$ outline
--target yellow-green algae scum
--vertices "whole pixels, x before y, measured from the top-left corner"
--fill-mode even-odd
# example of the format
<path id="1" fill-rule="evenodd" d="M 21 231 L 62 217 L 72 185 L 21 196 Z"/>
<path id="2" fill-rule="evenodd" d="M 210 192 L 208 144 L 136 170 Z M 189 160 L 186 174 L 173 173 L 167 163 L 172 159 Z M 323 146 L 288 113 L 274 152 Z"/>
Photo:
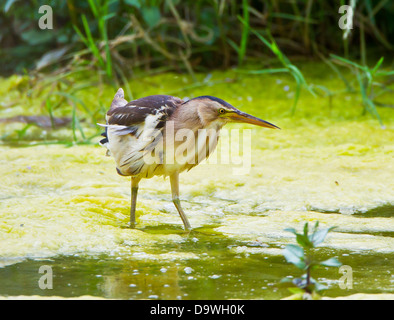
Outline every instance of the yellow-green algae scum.
<path id="1" fill-rule="evenodd" d="M 184 208 L 195 231 L 189 234 L 182 232 L 182 223 L 171 201 L 169 181 L 159 177 L 141 181 L 137 209 L 137 229 L 128 229 L 130 193 L 130 180 L 116 174 L 113 158 L 105 157 L 105 151 L 101 146 L 83 145 L 68 147 L 56 144 L 25 147 L 8 146 L 6 141 L 26 126 L 19 123 L 1 124 L 0 131 L 5 143 L 1 146 L 0 169 L 2 180 L 0 195 L 0 263 L 5 270 L 26 259 L 45 259 L 41 264 L 49 264 L 60 257 L 106 257 L 130 266 L 129 272 L 148 276 L 139 266 L 157 265 L 155 279 L 147 282 L 166 287 L 178 287 L 171 295 L 152 291 L 144 298 L 202 298 L 198 296 L 184 296 L 175 279 L 225 281 L 225 277 L 208 268 L 218 249 L 212 251 L 200 249 L 209 238 L 225 244 L 219 252 L 227 254 L 226 267 L 229 273 L 236 272 L 233 265 L 253 259 L 277 259 L 275 276 L 300 275 L 281 256 L 284 245 L 295 242 L 294 237 L 283 230 L 290 227 L 300 229 L 305 222 L 319 221 L 322 227 L 339 226 L 334 232 L 330 233 L 322 247 L 341 260 L 350 254 L 364 257 L 380 255 L 382 262 L 379 270 L 383 273 L 377 286 L 383 292 L 393 292 L 394 205 L 394 111 L 389 108 L 378 109 L 385 123 L 385 130 L 368 114 L 363 116 L 360 98 L 356 93 L 343 92 L 334 96 L 331 106 L 325 97 L 315 97 L 303 91 L 294 117 L 289 115 L 295 88 L 294 82 L 287 76 L 270 75 L 258 76 L 242 75 L 230 72 L 213 72 L 211 80 L 229 79 L 212 85 L 187 89 L 193 82 L 185 75 L 167 74 L 130 81 L 134 98 L 152 94 L 173 94 L 182 97 L 213 95 L 224 99 L 240 109 L 278 125 L 283 130 L 272 130 L 247 126 L 231 125 L 227 129 L 251 128 L 252 146 L 251 166 L 245 175 L 233 175 L 237 164 L 203 164 L 181 175 L 181 197 Z M 0 80 L 2 106 L 13 105 L 0 111 L 1 117 L 44 114 L 43 100 L 28 98 L 18 92 L 19 77 Z M 323 85 L 333 91 L 343 90 L 343 84 L 320 65 L 306 65 L 302 69 L 308 82 Z M 99 110 L 98 99 L 108 106 L 115 92 L 112 87 L 89 87 L 75 95 L 93 110 Z M 24 139 L 72 139 L 72 130 L 66 129 L 45 132 L 32 125 L 23 134 Z M 112 276 L 109 286 L 137 286 L 129 276 Z M 248 287 L 249 295 L 229 294 L 223 298 L 263 298 L 263 291 Z M 87 133 L 95 133 L 95 124 L 84 121 L 83 125 Z M 71 107 L 54 111 L 55 116 L 71 115 Z M 206 267 L 197 277 L 194 273 L 200 261 Z M 393 94 L 387 94 L 381 98 L 391 104 L 394 100 Z M 368 291 L 359 278 L 359 286 L 354 292 Z M 366 266 L 352 265 L 355 271 Z M 125 293 L 121 298 L 138 297 Z M 334 281 L 340 277 L 336 270 Z M 268 284 L 275 287 L 276 280 Z M 3 290 L 0 294 L 11 294 Z"/>

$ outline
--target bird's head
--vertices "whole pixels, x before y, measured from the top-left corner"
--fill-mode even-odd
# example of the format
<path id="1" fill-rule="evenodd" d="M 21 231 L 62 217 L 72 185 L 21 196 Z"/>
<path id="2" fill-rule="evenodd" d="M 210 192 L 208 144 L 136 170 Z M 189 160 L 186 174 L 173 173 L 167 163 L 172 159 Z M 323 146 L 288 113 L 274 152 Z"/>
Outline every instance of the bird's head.
<path id="1" fill-rule="evenodd" d="M 201 97 L 194 98 L 186 102 L 185 104 L 191 104 L 196 108 L 201 121 L 204 125 L 208 125 L 213 122 L 223 125 L 229 122 L 247 123 L 263 127 L 280 129 L 279 127 L 266 121 L 245 113 L 234 107 L 225 101 L 221 99 L 211 96 L 199 96 Z"/>

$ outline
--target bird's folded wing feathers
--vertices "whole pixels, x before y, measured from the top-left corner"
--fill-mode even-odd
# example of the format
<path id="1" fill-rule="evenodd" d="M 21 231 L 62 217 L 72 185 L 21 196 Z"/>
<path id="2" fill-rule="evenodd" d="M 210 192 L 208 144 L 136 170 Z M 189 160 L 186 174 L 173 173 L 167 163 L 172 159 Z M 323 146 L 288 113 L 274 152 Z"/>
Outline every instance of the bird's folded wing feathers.
<path id="1" fill-rule="evenodd" d="M 123 90 L 119 89 L 113 101 L 109 110 L 106 115 L 107 124 L 97 124 L 105 128 L 105 132 L 101 135 L 105 138 L 100 141 L 101 145 L 109 148 L 108 132 L 118 136 L 124 136 L 130 134 L 137 138 L 139 142 L 136 146 L 138 145 L 138 149 L 148 151 L 152 149 L 160 141 L 156 138 L 160 136 L 161 130 L 168 119 L 179 105 L 183 103 L 181 99 L 176 97 L 165 95 L 154 95 L 135 100 L 128 103 L 124 100 Z"/>
<path id="2" fill-rule="evenodd" d="M 162 95 L 154 95 L 132 101 L 123 106 L 114 108 L 111 107 L 107 114 L 107 121 L 108 125 L 129 126 L 127 127 L 144 124 L 148 116 L 155 116 L 155 121 L 156 128 L 160 129 L 164 124 L 164 123 L 173 112 L 177 106 L 184 102 L 180 99 L 172 96 Z"/>

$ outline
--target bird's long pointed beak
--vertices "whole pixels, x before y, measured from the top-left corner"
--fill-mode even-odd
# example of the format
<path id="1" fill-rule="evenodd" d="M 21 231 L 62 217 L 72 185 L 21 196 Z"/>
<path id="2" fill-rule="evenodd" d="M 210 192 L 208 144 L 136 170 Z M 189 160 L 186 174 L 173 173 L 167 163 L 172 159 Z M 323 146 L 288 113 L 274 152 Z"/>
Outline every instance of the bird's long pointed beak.
<path id="1" fill-rule="evenodd" d="M 266 121 L 240 111 L 232 113 L 231 112 L 228 116 L 228 118 L 233 122 L 238 122 L 251 124 L 259 126 L 264 127 L 275 129 L 280 129 L 279 127 Z"/>

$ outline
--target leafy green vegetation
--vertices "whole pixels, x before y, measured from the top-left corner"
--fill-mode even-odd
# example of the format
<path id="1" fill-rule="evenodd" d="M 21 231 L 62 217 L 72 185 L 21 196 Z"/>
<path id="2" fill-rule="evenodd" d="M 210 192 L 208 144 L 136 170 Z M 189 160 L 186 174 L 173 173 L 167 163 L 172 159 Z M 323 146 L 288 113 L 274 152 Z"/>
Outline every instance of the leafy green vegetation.
<path id="1" fill-rule="evenodd" d="M 0 34 L 2 67 L 1 74 L 8 74 L 34 69 L 39 65 L 41 71 L 49 71 L 67 64 L 80 65 L 102 71 L 110 81 L 113 76 L 121 81 L 123 76 L 132 76 L 136 68 L 143 68 L 149 70 L 194 72 L 242 65 L 250 61 L 263 61 L 263 66 L 273 67 L 279 62 L 257 37 L 250 37 L 252 32 L 266 38 L 271 35 L 280 50 L 288 56 L 302 56 L 318 58 L 320 53 L 326 56 L 331 53 L 343 56 L 347 59 L 361 59 L 363 64 L 370 58 L 384 55 L 392 56 L 393 44 L 388 41 L 394 37 L 393 15 L 394 7 L 392 1 L 384 0 L 374 2 L 367 0 L 354 2 L 354 27 L 343 40 L 343 32 L 338 26 L 339 15 L 337 7 L 347 3 L 340 1 L 336 6 L 325 1 L 301 0 L 284 1 L 218 0 L 197 1 L 161 0 L 130 0 L 48 1 L 41 0 L 27 1 L 6 0 L 0 7 Z M 40 30 L 37 23 L 41 15 L 37 12 L 40 5 L 49 5 L 53 8 L 54 30 Z"/>
<path id="2" fill-rule="evenodd" d="M 307 298 L 323 290 L 327 289 L 327 287 L 313 278 L 312 277 L 311 272 L 318 267 L 338 267 L 342 265 L 336 258 L 332 258 L 322 261 L 317 261 L 313 256 L 313 250 L 324 241 L 328 233 L 336 227 L 318 229 L 319 223 L 317 220 L 310 234 L 308 222 L 304 225 L 303 233 L 297 233 L 296 229 L 290 228 L 284 230 L 295 234 L 298 245 L 290 244 L 285 247 L 283 254 L 287 262 L 295 265 L 299 269 L 306 272 L 301 277 L 292 279 L 288 277 L 283 279 L 282 282 L 288 284 L 291 292 L 296 294 L 303 293 L 303 298 Z"/>

